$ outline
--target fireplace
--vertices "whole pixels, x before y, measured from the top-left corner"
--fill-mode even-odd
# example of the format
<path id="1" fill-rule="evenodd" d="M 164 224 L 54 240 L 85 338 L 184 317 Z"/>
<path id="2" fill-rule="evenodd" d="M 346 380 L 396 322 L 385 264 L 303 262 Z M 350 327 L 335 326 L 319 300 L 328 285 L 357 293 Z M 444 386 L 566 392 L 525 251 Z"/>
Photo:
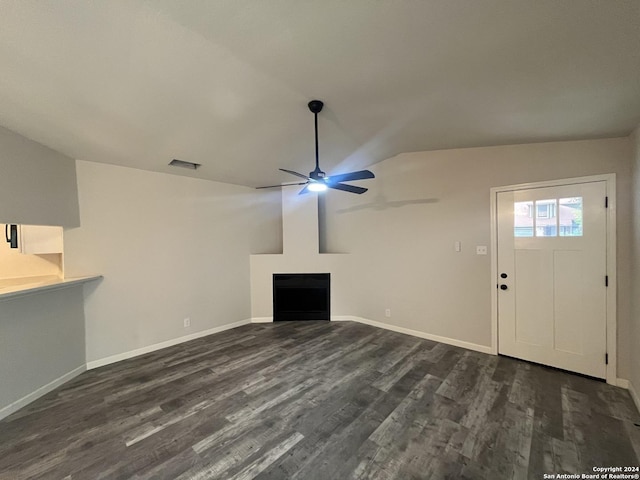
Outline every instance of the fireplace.
<path id="1" fill-rule="evenodd" d="M 310 320 L 330 320 L 330 273 L 306 273 L 304 274 L 273 274 L 273 321 Z"/>

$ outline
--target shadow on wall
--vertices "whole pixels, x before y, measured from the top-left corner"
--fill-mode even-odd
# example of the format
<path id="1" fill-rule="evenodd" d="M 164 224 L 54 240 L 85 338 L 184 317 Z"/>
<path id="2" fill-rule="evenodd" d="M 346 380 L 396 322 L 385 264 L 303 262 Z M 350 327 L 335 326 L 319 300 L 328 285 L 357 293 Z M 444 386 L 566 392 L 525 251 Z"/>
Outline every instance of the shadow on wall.
<path id="1" fill-rule="evenodd" d="M 380 192 L 375 196 L 373 201 L 368 203 L 357 205 L 342 209 L 335 210 L 335 213 L 340 214 L 344 214 L 366 209 L 378 210 L 385 210 L 391 208 L 400 208 L 408 205 L 437 203 L 440 199 L 434 198 L 417 199 L 397 200 L 388 200 L 384 193 Z"/>

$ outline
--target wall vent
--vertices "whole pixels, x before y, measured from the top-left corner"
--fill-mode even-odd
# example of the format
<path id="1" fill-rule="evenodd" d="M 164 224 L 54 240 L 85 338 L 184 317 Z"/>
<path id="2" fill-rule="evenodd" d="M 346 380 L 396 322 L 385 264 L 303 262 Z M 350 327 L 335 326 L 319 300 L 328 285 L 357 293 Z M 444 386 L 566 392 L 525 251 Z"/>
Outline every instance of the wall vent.
<path id="1" fill-rule="evenodd" d="M 201 164 L 193 163 L 194 162 L 189 162 L 177 159 L 173 159 L 169 164 L 169 165 L 177 167 L 185 168 L 195 170 L 199 167 L 201 166 Z"/>

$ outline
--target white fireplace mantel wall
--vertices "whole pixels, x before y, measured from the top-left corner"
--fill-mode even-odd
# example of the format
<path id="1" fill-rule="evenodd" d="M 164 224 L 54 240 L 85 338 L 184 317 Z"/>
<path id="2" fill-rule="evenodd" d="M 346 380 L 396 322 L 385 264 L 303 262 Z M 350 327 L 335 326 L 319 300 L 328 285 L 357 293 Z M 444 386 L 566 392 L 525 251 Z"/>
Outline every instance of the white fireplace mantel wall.
<path id="1" fill-rule="evenodd" d="M 349 308 L 350 302 L 347 293 L 352 291 L 350 274 L 353 270 L 350 264 L 351 256 L 347 254 L 317 254 L 302 258 L 295 259 L 295 257 L 284 255 L 252 255 L 251 260 L 251 305 L 253 322 L 268 321 L 273 321 L 273 302 L 272 279 L 274 273 L 331 273 L 331 319 L 340 319 L 353 315 Z"/>
<path id="2" fill-rule="evenodd" d="M 282 189 L 283 254 L 271 254 L 251 255 L 250 261 L 251 279 L 251 300 L 252 322 L 273 321 L 273 298 L 272 281 L 274 273 L 331 273 L 331 291 L 330 306 L 332 319 L 339 319 L 353 315 L 350 309 L 354 292 L 351 275 L 354 271 L 353 258 L 348 254 L 329 254 L 319 253 L 318 214 L 317 194 L 298 195 L 300 186 L 289 186 Z"/>

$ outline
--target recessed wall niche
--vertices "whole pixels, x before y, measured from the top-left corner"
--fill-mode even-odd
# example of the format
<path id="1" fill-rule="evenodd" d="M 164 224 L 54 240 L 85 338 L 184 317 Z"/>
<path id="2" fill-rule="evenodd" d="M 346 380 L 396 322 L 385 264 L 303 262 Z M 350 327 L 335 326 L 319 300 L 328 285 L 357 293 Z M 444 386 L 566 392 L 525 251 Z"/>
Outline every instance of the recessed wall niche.
<path id="1" fill-rule="evenodd" d="M 16 225 L 12 229 L 10 224 L 0 224 L 3 236 L 0 246 L 0 280 L 36 277 L 50 277 L 63 278 L 63 227 L 53 226 Z"/>

